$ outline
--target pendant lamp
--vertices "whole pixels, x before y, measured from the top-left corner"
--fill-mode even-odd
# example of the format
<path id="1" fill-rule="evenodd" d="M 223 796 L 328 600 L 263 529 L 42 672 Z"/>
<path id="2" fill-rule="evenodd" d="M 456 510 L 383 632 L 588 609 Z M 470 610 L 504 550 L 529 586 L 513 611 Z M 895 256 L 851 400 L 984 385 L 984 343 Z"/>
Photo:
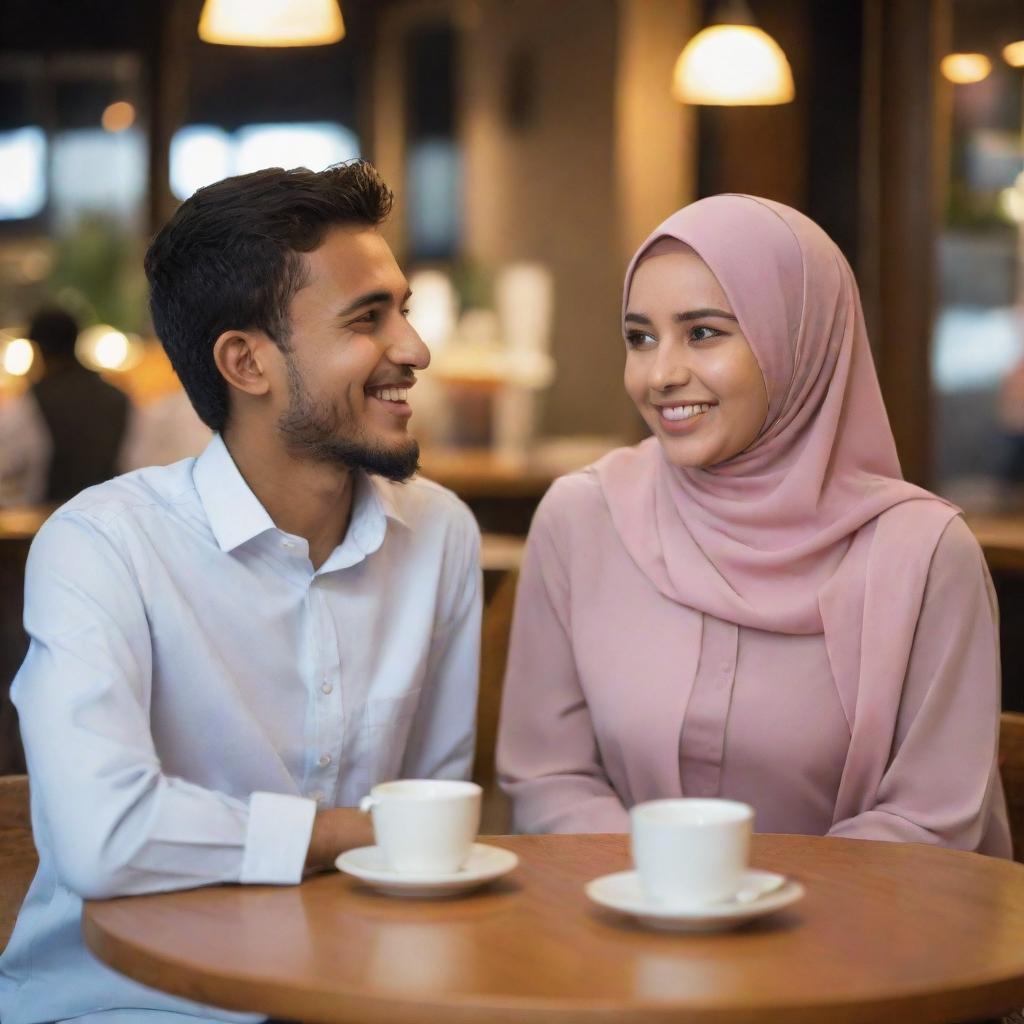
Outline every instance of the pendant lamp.
<path id="1" fill-rule="evenodd" d="M 198 26 L 199 37 L 206 42 L 225 45 L 272 47 L 285 47 L 329 44 L 341 40 L 345 34 L 344 22 L 337 0 L 205 0 Z"/>
<path id="2" fill-rule="evenodd" d="M 741 0 L 719 4 L 711 23 L 686 44 L 675 64 L 672 86 L 672 96 L 682 103 L 708 105 L 774 105 L 792 102 L 795 93 L 791 69 L 785 54 L 772 37 L 757 27 L 747 4 Z"/>

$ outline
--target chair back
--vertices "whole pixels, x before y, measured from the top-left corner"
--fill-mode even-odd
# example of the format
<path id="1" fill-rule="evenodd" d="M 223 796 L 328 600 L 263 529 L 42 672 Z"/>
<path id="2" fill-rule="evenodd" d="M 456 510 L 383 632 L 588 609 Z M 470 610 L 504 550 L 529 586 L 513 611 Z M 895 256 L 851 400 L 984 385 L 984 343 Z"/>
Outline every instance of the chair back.
<path id="1" fill-rule="evenodd" d="M 1007 802 L 1010 828 L 1013 843 L 1014 859 L 1024 862 L 1024 714 L 1003 711 L 1000 723 L 999 766 Z"/>
<path id="2" fill-rule="evenodd" d="M 0 776 L 0 952 L 6 946 L 22 904 L 38 865 L 38 858 L 32 837 L 28 777 L 24 775 Z"/>
<path id="3" fill-rule="evenodd" d="M 495 769 L 496 744 L 503 684 L 518 574 L 514 568 L 504 573 L 483 611 L 481 655 L 477 718 L 477 743 L 473 779 L 484 788 L 481 828 L 481 834 L 502 834 L 508 832 L 510 817 L 507 799 L 497 785 Z"/>

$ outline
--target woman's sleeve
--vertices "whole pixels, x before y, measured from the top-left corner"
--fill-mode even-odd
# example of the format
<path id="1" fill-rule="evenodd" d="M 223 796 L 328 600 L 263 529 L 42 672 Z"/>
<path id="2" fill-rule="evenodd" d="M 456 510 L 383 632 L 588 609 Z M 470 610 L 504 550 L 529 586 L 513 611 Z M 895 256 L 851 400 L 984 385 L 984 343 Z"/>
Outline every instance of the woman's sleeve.
<path id="1" fill-rule="evenodd" d="M 558 482 L 539 506 L 530 531 L 518 585 L 505 680 L 497 750 L 499 781 L 513 803 L 513 827 L 524 832 L 627 832 L 630 818 L 602 768 L 590 711 L 578 676 L 571 639 L 570 584 L 566 569 L 568 524 L 573 519 L 573 492 Z"/>
<path id="2" fill-rule="evenodd" d="M 933 556 L 904 684 L 889 764 L 880 783 L 876 807 L 834 824 L 829 834 L 846 837 L 927 843 L 1010 856 L 997 763 L 999 719 L 1001 701 L 997 609 L 991 582 L 979 545 L 962 519 L 954 518 L 947 527 Z"/>

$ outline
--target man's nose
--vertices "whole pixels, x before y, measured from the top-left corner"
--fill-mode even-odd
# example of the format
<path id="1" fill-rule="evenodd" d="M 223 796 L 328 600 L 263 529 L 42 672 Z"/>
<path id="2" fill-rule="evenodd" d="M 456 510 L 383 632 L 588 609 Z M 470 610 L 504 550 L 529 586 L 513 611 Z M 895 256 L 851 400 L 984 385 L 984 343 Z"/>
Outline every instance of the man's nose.
<path id="1" fill-rule="evenodd" d="M 397 365 L 409 366 L 415 369 L 424 369 L 430 364 L 430 352 L 411 323 L 402 318 L 401 323 L 388 347 L 387 356 L 391 362 Z"/>

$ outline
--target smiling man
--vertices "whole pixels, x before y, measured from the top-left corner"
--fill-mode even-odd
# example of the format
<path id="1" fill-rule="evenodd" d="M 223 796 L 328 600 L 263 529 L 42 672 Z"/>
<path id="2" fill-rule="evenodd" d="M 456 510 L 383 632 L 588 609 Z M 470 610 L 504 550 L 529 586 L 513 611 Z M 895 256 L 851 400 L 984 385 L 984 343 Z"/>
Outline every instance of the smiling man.
<path id="1" fill-rule="evenodd" d="M 33 544 L 27 573 L 25 618 L 32 646 L 13 687 L 29 763 L 39 869 L 0 965 L 0 1018 L 5 1023 L 258 1019 L 179 1000 L 129 981 L 92 959 L 79 937 L 80 900 L 170 890 L 222 882 L 297 884 L 305 870 L 325 868 L 345 849 L 373 842 L 369 824 L 352 806 L 378 781 L 398 777 L 466 778 L 473 755 L 480 605 L 477 527 L 467 509 L 448 491 L 415 477 L 419 448 L 408 432 L 410 390 L 430 355 L 405 316 L 409 286 L 377 229 L 390 210 L 392 195 L 369 164 L 357 162 L 320 172 L 272 169 L 223 181 L 195 193 L 157 236 L 146 257 L 154 324 L 190 399 L 215 436 L 200 458 L 137 472 L 85 491 L 53 515 Z"/>

